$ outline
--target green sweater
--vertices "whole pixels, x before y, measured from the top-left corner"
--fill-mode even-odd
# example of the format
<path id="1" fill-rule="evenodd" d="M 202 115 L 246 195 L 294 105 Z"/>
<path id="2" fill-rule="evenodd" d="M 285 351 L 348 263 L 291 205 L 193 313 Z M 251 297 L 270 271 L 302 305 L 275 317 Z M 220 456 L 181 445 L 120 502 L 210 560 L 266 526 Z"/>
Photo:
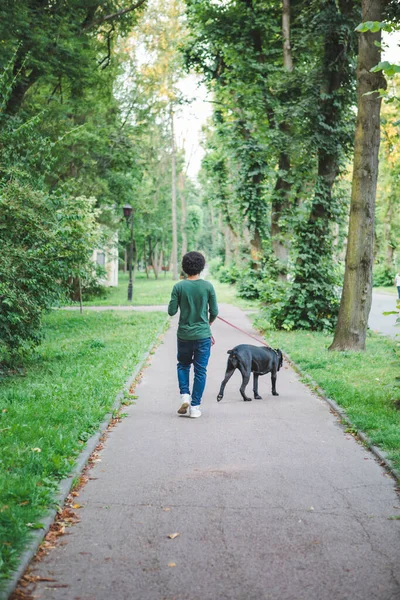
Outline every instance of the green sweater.
<path id="1" fill-rule="evenodd" d="M 179 324 L 177 334 L 179 339 L 186 340 L 196 340 L 211 337 L 211 332 L 210 325 L 216 318 L 218 314 L 218 309 L 215 291 L 213 286 L 210 282 L 200 279 L 195 280 L 183 280 L 174 285 L 171 296 L 168 308 L 168 314 L 171 316 L 175 315 L 180 307 L 180 313 Z"/>

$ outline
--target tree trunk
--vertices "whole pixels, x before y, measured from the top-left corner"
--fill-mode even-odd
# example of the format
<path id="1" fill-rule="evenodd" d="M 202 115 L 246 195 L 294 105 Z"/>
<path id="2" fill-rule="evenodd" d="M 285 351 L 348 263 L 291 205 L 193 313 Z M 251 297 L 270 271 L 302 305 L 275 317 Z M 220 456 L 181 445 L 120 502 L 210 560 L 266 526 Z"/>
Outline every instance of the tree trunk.
<path id="1" fill-rule="evenodd" d="M 378 169 L 378 155 L 380 140 L 380 114 L 381 100 L 377 94 L 364 95 L 385 87 L 386 83 L 381 72 L 371 73 L 370 69 L 380 62 L 381 50 L 374 44 L 381 41 L 381 32 L 372 32 L 360 33 L 357 71 L 358 91 L 358 110 L 355 139 L 354 163 L 348 239 L 345 266 L 344 282 L 338 320 L 333 341 L 329 350 L 365 350 L 365 342 L 372 297 L 372 277 L 376 188 Z M 382 21 L 383 0 L 362 0 L 362 21 Z"/>
<path id="2" fill-rule="evenodd" d="M 250 245 L 251 259 L 256 263 L 254 266 L 255 269 L 258 269 L 260 265 L 260 261 L 262 257 L 262 239 L 259 230 L 255 228 L 255 230 L 250 241 Z"/>
<path id="3" fill-rule="evenodd" d="M 182 256 L 186 254 L 188 246 L 187 243 L 186 225 L 187 213 L 186 205 L 185 188 L 185 174 L 181 171 L 178 178 L 178 186 L 179 194 L 181 202 L 181 237 L 182 241 L 181 254 Z"/>
<path id="4" fill-rule="evenodd" d="M 150 263 L 153 269 L 154 274 L 156 279 L 158 279 L 158 268 L 156 251 L 157 241 L 153 249 L 152 240 L 150 236 L 149 239 L 149 257 Z"/>
<path id="5" fill-rule="evenodd" d="M 286 178 L 279 175 L 277 179 L 274 191 L 271 208 L 271 240 L 273 252 L 275 257 L 278 261 L 279 266 L 278 279 L 282 281 L 287 281 L 286 269 L 289 255 L 289 241 L 281 227 L 280 220 L 282 216 L 288 212 L 289 203 L 288 195 L 291 189 L 291 185 Z M 290 156 L 282 151 L 279 158 L 279 171 L 284 171 L 289 174 L 290 166 Z M 281 128 L 289 129 L 286 124 L 282 124 Z"/>
<path id="6" fill-rule="evenodd" d="M 175 282 L 178 278 L 178 260 L 177 237 L 177 217 L 176 194 L 176 160 L 175 145 L 174 122 L 174 117 L 172 104 L 170 109 L 171 127 L 171 139 L 172 183 L 171 189 L 172 193 L 172 251 L 173 273 L 173 279 Z"/>
<path id="7" fill-rule="evenodd" d="M 290 39 L 290 0 L 283 0 L 282 13 L 282 24 L 283 46 L 283 54 L 284 68 L 289 72 L 293 71 L 293 63 L 291 50 Z"/>
<path id="8" fill-rule="evenodd" d="M 384 219 L 384 240 L 386 248 L 385 257 L 385 262 L 388 269 L 393 269 L 394 265 L 393 260 L 394 252 L 394 248 L 391 241 L 391 227 L 393 215 L 393 208 L 392 195 L 390 192 L 388 200 L 388 205 L 386 213 Z"/>
<path id="9" fill-rule="evenodd" d="M 146 240 L 144 240 L 143 245 L 143 258 L 145 269 L 147 279 L 149 279 L 148 256 L 147 258 L 147 247 Z"/>
<path id="10" fill-rule="evenodd" d="M 4 112 L 10 115 L 16 115 L 19 111 L 22 105 L 25 95 L 32 85 L 39 79 L 41 74 L 38 68 L 26 66 L 26 60 L 30 52 L 30 48 L 25 45 L 21 45 L 18 49 L 13 69 L 13 78 L 14 84 L 7 100 Z M 27 72 L 31 69 L 28 75 Z"/>
<path id="11" fill-rule="evenodd" d="M 286 281 L 287 277 L 286 271 L 289 254 L 289 241 L 287 236 L 281 227 L 280 220 L 289 210 L 289 194 L 291 189 L 291 185 L 288 180 L 288 176 L 290 169 L 290 155 L 285 151 L 281 151 L 279 158 L 279 172 L 286 175 L 279 174 L 276 183 L 272 199 L 271 214 L 271 240 L 273 252 L 275 257 L 278 261 L 278 279 L 282 281 Z M 282 11 L 283 62 L 284 68 L 287 72 L 293 72 L 293 64 L 290 40 L 290 0 L 283 0 Z M 285 138 L 285 143 L 290 136 L 290 125 L 286 122 L 279 124 L 279 128 Z"/>
<path id="12" fill-rule="evenodd" d="M 211 229 L 212 252 L 212 255 L 214 255 L 216 251 L 217 245 L 216 226 L 215 219 L 215 215 L 214 208 L 211 202 L 209 202 L 208 205 L 210 211 Z"/>
<path id="13" fill-rule="evenodd" d="M 81 278 L 79 275 L 78 279 L 79 293 L 79 300 L 80 310 L 80 314 L 83 314 L 83 310 L 82 293 L 82 285 Z"/>
<path id="14" fill-rule="evenodd" d="M 225 251 L 225 256 L 224 267 L 228 267 L 232 264 L 231 231 L 230 227 L 226 224 L 224 227 L 223 235 L 224 233 Z"/>

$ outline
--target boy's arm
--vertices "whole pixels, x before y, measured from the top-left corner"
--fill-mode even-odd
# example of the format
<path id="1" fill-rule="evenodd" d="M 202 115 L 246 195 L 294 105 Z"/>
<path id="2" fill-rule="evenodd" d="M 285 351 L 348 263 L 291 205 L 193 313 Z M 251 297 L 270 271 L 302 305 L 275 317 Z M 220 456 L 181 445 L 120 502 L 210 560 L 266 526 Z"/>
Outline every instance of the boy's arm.
<path id="1" fill-rule="evenodd" d="M 210 290 L 209 297 L 209 321 L 211 325 L 215 320 L 218 314 L 218 307 L 216 295 L 213 287 L 212 285 Z"/>
<path id="2" fill-rule="evenodd" d="M 171 297 L 168 307 L 168 315 L 173 316 L 177 313 L 178 309 L 179 303 L 178 293 L 175 285 L 172 290 Z"/>

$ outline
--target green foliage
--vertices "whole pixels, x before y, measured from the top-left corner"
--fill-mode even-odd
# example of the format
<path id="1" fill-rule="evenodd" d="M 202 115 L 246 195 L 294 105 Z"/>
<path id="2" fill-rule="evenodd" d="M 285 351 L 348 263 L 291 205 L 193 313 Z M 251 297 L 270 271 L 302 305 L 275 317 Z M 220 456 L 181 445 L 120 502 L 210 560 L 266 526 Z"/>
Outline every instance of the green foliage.
<path id="1" fill-rule="evenodd" d="M 19 349 L 24 350 L 39 343 L 41 336 L 40 330 L 42 313 L 50 308 L 61 299 L 62 293 L 58 280 L 62 277 L 62 268 L 58 255 L 57 222 L 47 198 L 42 194 L 16 184 L 10 184 L 0 192 L 0 212 L 2 216 L 0 227 L 0 242 L 1 247 L 0 262 L 0 356 L 6 352 L 14 353 Z"/>
<path id="2" fill-rule="evenodd" d="M 237 292 L 239 297 L 245 299 L 250 300 L 254 300 L 259 299 L 260 295 L 260 283 L 262 279 L 262 276 L 259 270 L 255 270 L 250 268 L 246 268 L 245 270 L 241 272 L 239 277 L 237 281 Z"/>
<path id="3" fill-rule="evenodd" d="M 385 31 L 389 33 L 399 30 L 399 25 L 394 23 L 374 21 L 367 21 L 360 24 L 356 27 L 356 31 L 362 33 L 369 32 L 367 31 L 373 32 L 377 32 L 381 30 Z"/>
<path id="4" fill-rule="evenodd" d="M 0 195 L 0 244 L 2 249 L 0 256 L 0 355 L 14 355 L 18 352 L 23 352 L 39 343 L 41 339 L 41 322 L 43 313 L 62 300 L 68 288 L 68 282 L 75 277 L 92 277 L 93 265 L 90 259 L 94 246 L 99 238 L 93 199 L 79 198 L 51 198 L 42 192 L 34 191 L 26 185 L 11 182 L 2 188 Z"/>
<path id="5" fill-rule="evenodd" d="M 395 274 L 393 270 L 390 266 L 383 264 L 378 264 L 374 266 L 373 277 L 373 287 L 388 286 L 392 286 L 394 280 Z"/>
<path id="6" fill-rule="evenodd" d="M 196 250 L 199 240 L 202 234 L 203 228 L 203 209 L 198 205 L 194 204 L 188 206 L 187 210 L 186 225 L 186 233 L 189 241 L 188 248 L 190 250 Z"/>
<path id="7" fill-rule="evenodd" d="M 244 262 L 263 259 L 261 282 L 251 268 L 239 277 L 239 292 L 253 297 L 260 296 L 275 304 L 276 323 L 286 327 L 331 328 L 337 313 L 336 275 L 332 275 L 335 252 L 339 252 L 342 246 L 333 243 L 339 225 L 339 237 L 346 218 L 348 199 L 334 184 L 350 156 L 354 134 L 355 67 L 358 35 L 353 31 L 360 20 L 359 6 L 354 3 L 338 6 L 337 2 L 299 2 L 291 5 L 291 53 L 293 69 L 284 64 L 282 50 L 281 5 L 265 2 L 258 3 L 241 1 L 227 5 L 210 1 L 198 2 L 188 1 L 188 19 L 191 34 L 186 49 L 187 63 L 203 74 L 215 96 L 215 111 L 206 135 L 206 154 L 203 164 L 203 182 L 206 188 L 205 196 L 223 218 L 225 239 L 218 241 L 217 251 L 224 241 L 226 263 L 230 261 L 230 245 L 243 245 L 251 249 Z M 288 265 L 278 249 L 282 246 L 290 251 L 289 274 L 294 283 L 290 287 L 295 293 L 291 296 L 284 285 L 271 286 L 270 281 L 288 273 Z M 229 274 L 220 271 L 219 275 L 229 280 Z"/>
<path id="8" fill-rule="evenodd" d="M 211 277 L 216 278 L 217 278 L 218 274 L 219 271 L 222 265 L 222 262 L 220 257 L 215 257 L 208 261 L 207 262 L 208 270 Z"/>
<path id="9" fill-rule="evenodd" d="M 234 263 L 233 265 L 227 266 L 221 265 L 218 271 L 216 276 L 221 283 L 228 283 L 232 284 L 236 283 L 241 273 Z"/>

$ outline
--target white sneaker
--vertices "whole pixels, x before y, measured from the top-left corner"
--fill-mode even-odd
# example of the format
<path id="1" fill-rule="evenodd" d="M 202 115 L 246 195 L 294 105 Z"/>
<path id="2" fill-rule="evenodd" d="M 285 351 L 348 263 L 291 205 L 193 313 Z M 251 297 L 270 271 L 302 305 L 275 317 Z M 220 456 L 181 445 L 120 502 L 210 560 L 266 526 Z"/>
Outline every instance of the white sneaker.
<path id="1" fill-rule="evenodd" d="M 189 415 L 191 418 L 197 418 L 201 416 L 201 411 L 199 406 L 190 406 L 190 410 Z"/>
<path id="2" fill-rule="evenodd" d="M 189 408 L 191 402 L 191 398 L 190 394 L 181 394 L 181 401 L 182 403 L 180 407 L 177 412 L 182 415 L 186 414 Z"/>

